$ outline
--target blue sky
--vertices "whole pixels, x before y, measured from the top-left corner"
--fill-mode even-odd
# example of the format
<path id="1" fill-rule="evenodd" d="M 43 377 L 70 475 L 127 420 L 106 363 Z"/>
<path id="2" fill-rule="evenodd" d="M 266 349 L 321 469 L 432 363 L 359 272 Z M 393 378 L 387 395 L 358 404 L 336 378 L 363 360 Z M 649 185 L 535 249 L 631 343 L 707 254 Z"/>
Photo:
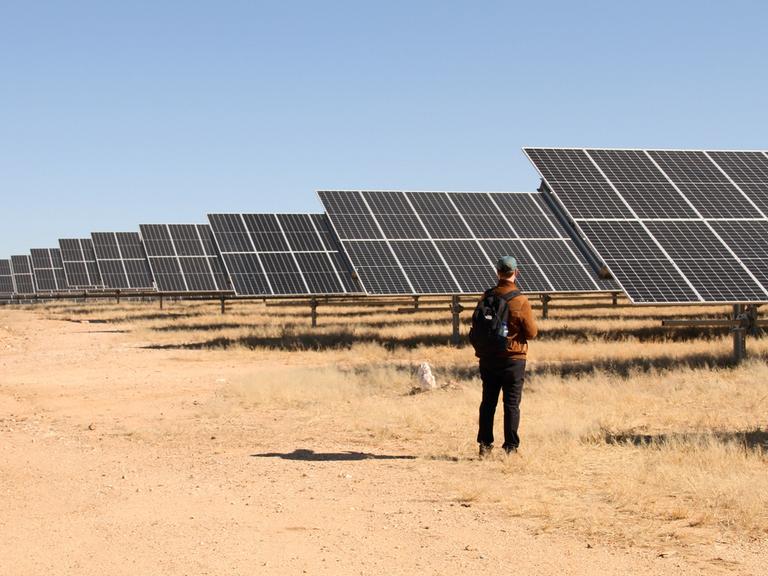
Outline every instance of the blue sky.
<path id="1" fill-rule="evenodd" d="M 538 186 L 537 174 L 519 150 L 524 145 L 618 147 L 766 148 L 768 79 L 768 4 L 759 1 L 645 0 L 641 2 L 597 1 L 303 1 L 14 1 L 0 0 L 0 257 L 58 244 L 56 239 L 110 230 L 137 230 L 140 223 L 204 222 L 207 211 L 321 212 L 315 189 L 530 190 Z"/>

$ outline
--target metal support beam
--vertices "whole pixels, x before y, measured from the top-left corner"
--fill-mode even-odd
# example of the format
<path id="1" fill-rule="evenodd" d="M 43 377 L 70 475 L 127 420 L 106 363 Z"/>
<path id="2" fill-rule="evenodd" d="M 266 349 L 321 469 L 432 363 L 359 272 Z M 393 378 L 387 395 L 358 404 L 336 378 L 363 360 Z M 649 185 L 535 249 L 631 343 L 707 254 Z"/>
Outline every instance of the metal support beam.
<path id="1" fill-rule="evenodd" d="M 614 292 L 613 294 L 612 292 L 612 304 L 613 306 L 617 306 L 618 302 L 618 293 Z"/>
<path id="2" fill-rule="evenodd" d="M 318 303 L 317 298 L 313 297 L 310 301 L 311 311 L 311 324 L 312 328 L 317 328 L 317 309 Z"/>
<path id="3" fill-rule="evenodd" d="M 461 341 L 460 332 L 460 314 L 464 309 L 462 306 L 458 295 L 453 295 L 450 308 L 452 316 L 452 330 L 451 343 L 454 345 L 459 345 Z"/>
<path id="4" fill-rule="evenodd" d="M 744 305 L 740 304 L 733 305 L 733 316 L 734 320 L 739 321 L 739 325 L 731 329 L 733 336 L 733 347 L 734 361 L 738 363 L 742 362 L 746 357 L 746 346 L 747 318 L 744 309 Z"/>
<path id="5" fill-rule="evenodd" d="M 163 310 L 164 304 L 164 299 L 163 294 L 160 294 L 159 297 L 159 306 L 160 310 Z"/>
<path id="6" fill-rule="evenodd" d="M 119 304 L 120 304 L 120 290 L 118 289 L 115 294 L 116 298 L 116 303 Z"/>
<path id="7" fill-rule="evenodd" d="M 220 311 L 222 315 L 226 313 L 226 298 L 223 294 L 220 298 Z"/>
<path id="8" fill-rule="evenodd" d="M 418 310 L 419 308 L 419 297 L 420 296 L 416 295 L 413 297 L 414 303 L 414 310 Z"/>
<path id="9" fill-rule="evenodd" d="M 547 320 L 549 312 L 549 303 L 553 297 L 547 294 L 542 294 L 540 298 L 542 305 L 542 318 Z"/>

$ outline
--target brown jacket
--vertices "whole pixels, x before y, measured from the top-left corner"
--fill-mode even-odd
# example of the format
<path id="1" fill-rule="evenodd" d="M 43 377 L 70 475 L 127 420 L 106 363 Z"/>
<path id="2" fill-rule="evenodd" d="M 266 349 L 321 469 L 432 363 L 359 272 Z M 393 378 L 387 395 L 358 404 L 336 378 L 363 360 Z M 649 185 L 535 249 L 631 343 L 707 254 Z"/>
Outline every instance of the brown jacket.
<path id="1" fill-rule="evenodd" d="M 521 294 L 509 300 L 508 305 L 509 311 L 507 345 L 506 349 L 498 354 L 498 358 L 527 359 L 528 340 L 533 339 L 537 336 L 538 330 L 532 312 L 530 303 L 525 295 Z M 513 281 L 500 279 L 495 289 L 496 294 L 502 295 L 518 289 Z"/>

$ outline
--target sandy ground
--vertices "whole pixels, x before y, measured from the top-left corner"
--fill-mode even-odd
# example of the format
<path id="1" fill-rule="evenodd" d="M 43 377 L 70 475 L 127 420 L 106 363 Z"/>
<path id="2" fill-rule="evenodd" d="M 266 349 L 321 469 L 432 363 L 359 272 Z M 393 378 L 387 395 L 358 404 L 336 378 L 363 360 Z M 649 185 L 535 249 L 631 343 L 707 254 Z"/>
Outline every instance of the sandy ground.
<path id="1" fill-rule="evenodd" d="M 768 552 L 764 543 L 712 543 L 695 555 L 622 547 L 558 533 L 543 533 L 487 503 L 462 503 L 443 489 L 456 468 L 483 465 L 475 460 L 453 462 L 421 458 L 396 438 L 367 443 L 363 435 L 350 438 L 335 415 L 295 409 L 240 410 L 221 401 L 222 382 L 245 377 L 269 363 L 255 352 L 249 362 L 229 358 L 226 353 L 144 349 L 137 336 L 110 325 L 46 320 L 35 312 L 0 309 L 0 575 L 54 574 L 339 574 L 605 574 L 766 574 Z"/>

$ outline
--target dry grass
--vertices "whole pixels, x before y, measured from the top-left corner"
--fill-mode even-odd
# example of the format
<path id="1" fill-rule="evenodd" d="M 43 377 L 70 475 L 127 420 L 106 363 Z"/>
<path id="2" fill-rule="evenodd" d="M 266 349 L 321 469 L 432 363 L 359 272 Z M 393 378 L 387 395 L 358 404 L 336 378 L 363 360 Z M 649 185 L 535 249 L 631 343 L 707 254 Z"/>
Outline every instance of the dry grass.
<path id="1" fill-rule="evenodd" d="M 691 543 L 715 538 L 762 539 L 768 537 L 768 383 L 768 339 L 750 338 L 748 345 L 752 360 L 738 367 L 730 366 L 731 339 L 721 329 L 661 329 L 661 318 L 726 314 L 726 308 L 646 308 L 598 306 L 599 302 L 583 301 L 551 304 L 551 319 L 540 322 L 541 338 L 533 344 L 522 408 L 522 456 L 502 457 L 479 463 L 475 458 L 474 430 L 480 390 L 471 349 L 449 346 L 449 311 L 401 314 L 393 307 L 320 307 L 320 327 L 310 330 L 308 307 L 275 307 L 257 303 L 232 302 L 226 315 L 218 314 L 216 303 L 167 303 L 164 311 L 149 303 L 52 304 L 46 309 L 50 317 L 107 322 L 131 331 L 137 346 L 189 350 L 236 360 L 258 357 L 260 366 L 241 381 L 225 381 L 208 415 L 249 411 L 258 406 L 300 409 L 307 413 L 306 434 L 338 433 L 356 445 L 394 444 L 428 459 L 455 461 L 455 470 L 444 488 L 449 497 L 467 504 L 491 503 L 505 507 L 511 515 L 532 519 L 540 531 L 564 530 L 639 546 L 666 542 Z M 430 361 L 444 390 L 410 396 L 417 364 Z"/>

